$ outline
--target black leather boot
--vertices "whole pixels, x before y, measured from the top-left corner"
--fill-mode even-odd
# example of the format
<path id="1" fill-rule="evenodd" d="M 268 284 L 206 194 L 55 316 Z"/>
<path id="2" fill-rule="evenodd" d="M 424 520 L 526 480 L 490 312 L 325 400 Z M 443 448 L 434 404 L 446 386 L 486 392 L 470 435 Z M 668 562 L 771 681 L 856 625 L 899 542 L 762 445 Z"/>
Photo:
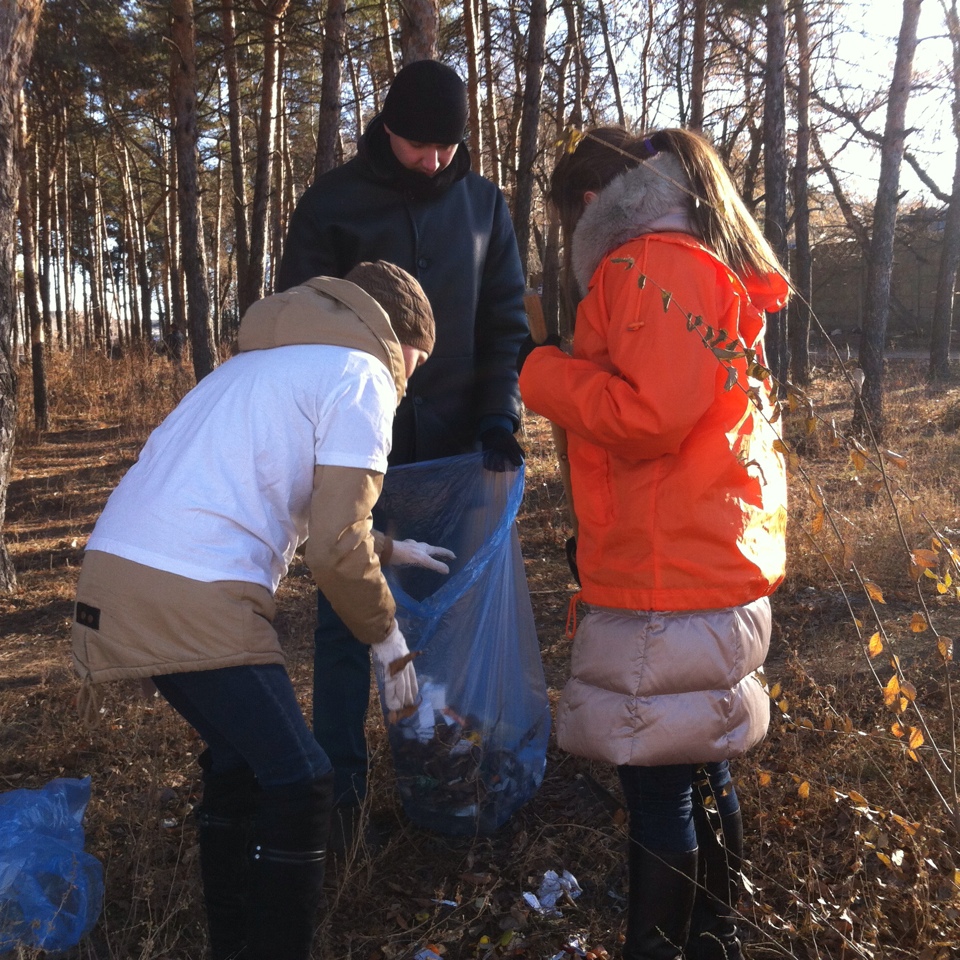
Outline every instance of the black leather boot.
<path id="1" fill-rule="evenodd" d="M 252 771 L 245 767 L 222 774 L 210 774 L 210 753 L 206 750 L 198 759 L 204 771 L 202 800 L 196 811 L 201 875 L 208 927 L 208 941 L 211 960 L 239 960 L 246 956 L 245 924 L 247 916 L 250 873 L 249 849 L 253 822 L 257 807 L 258 786 Z"/>
<path id="2" fill-rule="evenodd" d="M 696 850 L 683 853 L 655 853 L 632 841 L 629 845 L 629 891 L 626 939 L 622 955 L 624 960 L 680 960 L 689 933 L 691 909 L 694 901 L 698 854 Z"/>
<path id="3" fill-rule="evenodd" d="M 323 887 L 326 839 L 329 833 L 333 790 L 333 774 L 320 779 L 262 790 L 251 852 L 251 889 L 245 960 L 309 960 Z"/>
<path id="4" fill-rule="evenodd" d="M 698 883 L 692 916 L 690 933 L 685 952 L 686 960 L 743 960 L 741 945 L 737 935 L 736 908 L 740 886 L 740 874 L 743 850 L 743 825 L 740 811 L 722 817 L 713 809 L 706 809 L 695 797 L 694 819 L 700 854 L 698 869 Z"/>

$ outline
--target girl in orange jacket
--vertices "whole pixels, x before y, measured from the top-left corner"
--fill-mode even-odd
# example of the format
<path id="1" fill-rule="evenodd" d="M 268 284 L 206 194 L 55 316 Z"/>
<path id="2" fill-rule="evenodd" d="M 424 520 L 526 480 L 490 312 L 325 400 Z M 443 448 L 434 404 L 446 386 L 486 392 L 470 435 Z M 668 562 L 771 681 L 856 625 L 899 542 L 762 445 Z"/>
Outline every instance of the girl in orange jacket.
<path id="1" fill-rule="evenodd" d="M 572 753 L 617 764 L 630 812 L 630 895 L 624 960 L 740 960 L 734 907 L 742 844 L 742 821 L 727 762 L 764 738 L 770 703 L 755 673 L 765 659 L 770 637 L 770 597 L 785 573 L 786 475 L 770 419 L 769 377 L 763 366 L 764 312 L 782 308 L 788 292 L 783 269 L 745 208 L 717 153 L 700 135 L 667 129 L 639 139 L 611 127 L 589 132 L 554 169 L 550 195 L 565 231 L 569 266 L 582 292 L 571 356 L 553 345 L 523 352 L 520 385 L 525 405 L 565 428 L 578 524 L 577 560 L 587 612 L 575 637 L 571 674 L 558 711 L 558 741 Z"/>

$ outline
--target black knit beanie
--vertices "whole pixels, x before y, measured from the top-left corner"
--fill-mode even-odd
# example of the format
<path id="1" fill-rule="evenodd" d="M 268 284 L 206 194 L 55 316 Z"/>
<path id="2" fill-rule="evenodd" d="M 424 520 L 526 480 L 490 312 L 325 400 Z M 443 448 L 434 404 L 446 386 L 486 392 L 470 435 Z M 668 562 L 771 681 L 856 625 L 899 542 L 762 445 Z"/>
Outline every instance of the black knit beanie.
<path id="1" fill-rule="evenodd" d="M 353 267 L 343 278 L 357 285 L 377 301 L 385 311 L 400 343 L 431 353 L 435 342 L 435 325 L 431 305 L 419 283 L 413 276 L 394 264 L 380 260 L 373 262 L 362 262 Z"/>
<path id="2" fill-rule="evenodd" d="M 435 60 L 420 60 L 412 63 L 401 69 L 391 84 L 384 102 L 382 118 L 389 131 L 403 138 L 417 142 L 433 144 L 459 144 L 464 138 L 468 116 L 466 85 L 452 68 Z"/>

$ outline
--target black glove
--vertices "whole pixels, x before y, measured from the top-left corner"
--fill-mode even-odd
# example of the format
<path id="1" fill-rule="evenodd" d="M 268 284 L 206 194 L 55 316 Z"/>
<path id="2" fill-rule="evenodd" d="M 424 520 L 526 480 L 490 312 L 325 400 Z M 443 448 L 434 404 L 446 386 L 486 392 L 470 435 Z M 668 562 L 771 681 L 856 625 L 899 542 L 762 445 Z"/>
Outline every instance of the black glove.
<path id="1" fill-rule="evenodd" d="M 522 371 L 522 367 L 532 351 L 537 348 L 543 346 L 555 346 L 560 347 L 562 344 L 562 338 L 556 334 L 550 334 L 543 343 L 536 343 L 528 333 L 520 348 L 517 357 L 517 368 L 518 374 Z"/>
<path id="2" fill-rule="evenodd" d="M 480 435 L 483 453 L 483 464 L 485 469 L 500 473 L 520 467 L 523 463 L 525 454 L 515 437 L 507 428 L 500 426 L 494 426 L 483 431 Z"/>

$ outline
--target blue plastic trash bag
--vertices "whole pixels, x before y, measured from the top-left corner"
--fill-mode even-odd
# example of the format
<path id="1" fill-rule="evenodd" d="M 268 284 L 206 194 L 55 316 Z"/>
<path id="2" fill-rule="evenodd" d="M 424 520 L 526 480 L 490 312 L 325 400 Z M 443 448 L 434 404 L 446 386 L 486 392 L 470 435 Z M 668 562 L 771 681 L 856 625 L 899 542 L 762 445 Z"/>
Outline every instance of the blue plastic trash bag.
<path id="1" fill-rule="evenodd" d="M 421 704 L 414 715 L 387 726 L 400 795 L 406 815 L 417 825 L 451 835 L 486 834 L 496 829 L 536 793 L 543 779 L 550 720 L 545 681 L 515 521 L 523 494 L 523 470 L 495 473 L 483 469 L 481 453 L 396 467 L 387 471 L 374 525 L 399 540 L 412 539 L 448 548 L 456 553 L 449 576 L 414 567 L 387 568 L 386 574 L 397 603 L 397 617 L 411 650 L 419 653 L 415 663 L 421 694 Z"/>
<path id="2" fill-rule="evenodd" d="M 19 947 L 58 951 L 74 946 L 91 930 L 101 911 L 103 898 L 103 871 L 99 860 L 84 851 L 83 815 L 90 797 L 90 777 L 83 780 L 59 778 L 36 790 L 16 790 L 0 794 L 0 953 Z"/>

